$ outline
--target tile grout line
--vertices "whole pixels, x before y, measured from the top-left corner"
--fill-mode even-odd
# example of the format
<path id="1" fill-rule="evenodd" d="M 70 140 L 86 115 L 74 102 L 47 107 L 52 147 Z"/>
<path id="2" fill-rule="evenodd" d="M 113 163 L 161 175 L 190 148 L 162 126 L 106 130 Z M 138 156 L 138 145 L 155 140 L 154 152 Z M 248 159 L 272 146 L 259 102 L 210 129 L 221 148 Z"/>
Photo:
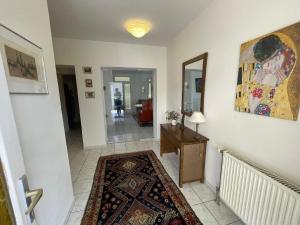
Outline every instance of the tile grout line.
<path id="1" fill-rule="evenodd" d="M 220 224 L 219 222 L 215 216 L 209 209 L 206 205 L 205 203 L 204 206 L 212 216 L 215 220 L 217 223 L 217 224 L 221 225 Z M 213 201 L 214 201 L 214 200 L 213 199 Z"/>

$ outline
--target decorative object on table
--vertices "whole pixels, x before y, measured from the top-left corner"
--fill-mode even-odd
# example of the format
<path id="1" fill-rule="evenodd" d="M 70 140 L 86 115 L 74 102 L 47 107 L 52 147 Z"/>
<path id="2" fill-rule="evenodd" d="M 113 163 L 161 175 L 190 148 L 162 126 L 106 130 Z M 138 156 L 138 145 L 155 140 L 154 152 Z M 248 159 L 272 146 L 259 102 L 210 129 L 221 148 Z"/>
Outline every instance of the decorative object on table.
<path id="1" fill-rule="evenodd" d="M 81 225 L 114 224 L 132 224 L 139 225 L 143 224 L 148 225 L 155 224 L 159 225 L 170 224 L 179 224 L 202 225 L 201 223 L 177 186 L 170 177 L 153 151 L 145 151 L 143 152 L 138 152 L 100 157 L 96 170 L 91 191 L 81 223 Z"/>
<path id="2" fill-rule="evenodd" d="M 85 79 L 85 86 L 88 87 L 93 87 L 93 84 L 92 79 Z"/>
<path id="3" fill-rule="evenodd" d="M 44 63 L 43 54 L 42 48 L 33 43 L 15 32 L 4 26 L 0 24 L 0 51 L 3 61 L 6 76 L 10 93 L 19 94 L 48 94 L 48 89 L 46 79 Z"/>
<path id="4" fill-rule="evenodd" d="M 195 123 L 196 125 L 196 132 L 198 135 L 199 124 L 201 123 L 205 123 L 206 121 L 205 117 L 204 116 L 201 112 L 193 112 L 192 116 L 189 119 L 189 120 L 191 123 Z"/>
<path id="5" fill-rule="evenodd" d="M 179 120 L 180 115 L 179 113 L 173 110 L 174 111 L 167 111 L 166 114 L 166 119 L 172 122 L 171 123 L 174 127 L 177 123 L 178 118 Z"/>
<path id="6" fill-rule="evenodd" d="M 252 113 L 254 114 L 296 121 L 298 116 L 300 101 L 300 63 L 299 59 L 300 53 L 300 41 L 299 37 L 300 29 L 300 22 L 277 31 L 255 39 L 241 45 L 240 54 L 238 77 L 236 92 L 235 110 L 241 112 Z"/>
<path id="7" fill-rule="evenodd" d="M 95 98 L 95 92 L 85 92 L 85 97 L 88 98 Z"/>
<path id="8" fill-rule="evenodd" d="M 86 74 L 92 74 L 92 67 L 88 66 L 84 66 L 83 69 L 83 73 Z"/>

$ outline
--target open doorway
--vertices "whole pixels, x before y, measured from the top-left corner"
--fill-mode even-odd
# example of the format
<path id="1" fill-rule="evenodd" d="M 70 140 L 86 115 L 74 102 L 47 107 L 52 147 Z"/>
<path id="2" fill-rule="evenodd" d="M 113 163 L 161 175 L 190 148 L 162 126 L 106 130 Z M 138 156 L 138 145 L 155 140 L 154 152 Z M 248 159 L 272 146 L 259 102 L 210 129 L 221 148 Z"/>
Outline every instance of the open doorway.
<path id="1" fill-rule="evenodd" d="M 75 70 L 75 66 L 59 65 L 55 68 L 57 68 L 57 74 L 59 89 L 63 119 L 64 125 L 67 141 L 69 143 L 74 140 L 79 140 L 82 146 L 82 137 L 81 124 L 79 106 L 77 86 L 76 79 Z"/>
<path id="2" fill-rule="evenodd" d="M 107 142 L 112 143 L 132 141 L 154 138 L 154 134 L 153 123 L 154 125 L 153 105 L 154 99 L 153 92 L 154 70 L 152 69 L 116 68 L 102 68 L 103 74 L 104 94 L 107 131 Z"/>

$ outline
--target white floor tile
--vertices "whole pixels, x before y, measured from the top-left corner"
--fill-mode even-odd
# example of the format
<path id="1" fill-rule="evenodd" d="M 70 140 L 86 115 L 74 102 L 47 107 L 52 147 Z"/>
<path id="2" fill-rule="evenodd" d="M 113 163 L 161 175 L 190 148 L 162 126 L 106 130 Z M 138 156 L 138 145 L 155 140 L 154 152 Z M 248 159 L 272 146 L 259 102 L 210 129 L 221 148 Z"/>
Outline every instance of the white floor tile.
<path id="1" fill-rule="evenodd" d="M 75 202 L 73 207 L 72 212 L 82 211 L 85 210 L 86 204 L 88 200 L 89 196 L 89 195 L 88 191 L 87 193 L 83 193 L 76 195 L 75 196 Z"/>
<path id="2" fill-rule="evenodd" d="M 83 217 L 83 211 L 79 211 L 81 212 L 77 212 L 71 213 L 67 223 L 67 225 L 80 225 L 82 217 Z"/>
<path id="3" fill-rule="evenodd" d="M 220 207 L 215 201 L 212 201 L 204 203 L 205 205 L 208 209 L 214 216 L 220 225 L 225 225 L 238 221 L 239 219 L 229 208 L 222 203 L 221 202 Z"/>
<path id="4" fill-rule="evenodd" d="M 192 188 L 199 197 L 203 202 L 211 201 L 216 199 L 216 195 L 206 184 L 198 182 L 194 182 L 190 184 Z"/>
<path id="5" fill-rule="evenodd" d="M 197 216 L 203 224 L 204 225 L 219 225 L 218 223 L 212 215 L 208 210 L 203 204 L 199 204 L 199 205 L 192 206 L 192 208 L 196 214 Z"/>
<path id="6" fill-rule="evenodd" d="M 126 147 L 125 143 L 116 143 L 115 146 L 115 153 L 120 154 L 121 153 L 125 153 L 126 151 Z"/>
<path id="7" fill-rule="evenodd" d="M 77 178 L 77 180 L 93 179 L 94 177 L 95 172 L 95 168 L 89 167 L 85 167 L 83 168 L 82 168 Z"/>
<path id="8" fill-rule="evenodd" d="M 74 194 L 84 193 L 86 192 L 90 192 L 93 180 L 89 179 L 81 179 L 77 180 L 74 184 L 74 188 L 73 186 L 74 192 Z"/>
<path id="9" fill-rule="evenodd" d="M 184 184 L 182 189 L 181 187 L 180 189 L 187 201 L 191 206 L 198 204 L 202 202 L 200 198 L 198 197 L 189 184 Z"/>

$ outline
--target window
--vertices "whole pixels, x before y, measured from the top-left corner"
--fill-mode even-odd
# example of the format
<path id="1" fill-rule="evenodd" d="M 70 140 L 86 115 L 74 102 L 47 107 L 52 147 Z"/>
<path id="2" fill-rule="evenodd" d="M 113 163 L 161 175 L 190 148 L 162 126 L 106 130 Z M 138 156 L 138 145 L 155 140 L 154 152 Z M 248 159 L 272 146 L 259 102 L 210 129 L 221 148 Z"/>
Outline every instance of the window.
<path id="1" fill-rule="evenodd" d="M 152 98 L 152 86 L 151 79 L 149 79 L 148 88 L 148 99 Z"/>
<path id="2" fill-rule="evenodd" d="M 117 82 L 130 82 L 130 77 L 114 77 L 114 81 Z"/>

